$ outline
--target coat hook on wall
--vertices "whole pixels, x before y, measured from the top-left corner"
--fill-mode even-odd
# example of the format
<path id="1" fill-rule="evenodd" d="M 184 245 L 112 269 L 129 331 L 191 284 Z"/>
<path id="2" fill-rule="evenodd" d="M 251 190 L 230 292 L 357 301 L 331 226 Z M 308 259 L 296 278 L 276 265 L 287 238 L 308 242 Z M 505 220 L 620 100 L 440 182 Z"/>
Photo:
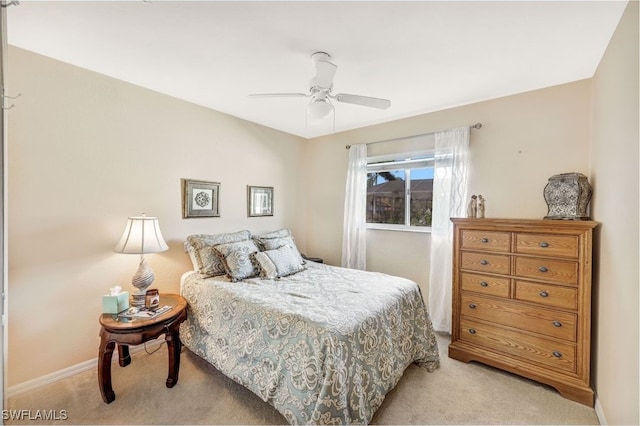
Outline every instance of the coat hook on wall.
<path id="1" fill-rule="evenodd" d="M 11 105 L 7 106 L 6 107 L 5 100 L 6 99 L 10 99 L 14 100 L 20 98 L 22 94 L 20 93 L 16 96 L 12 97 L 5 94 L 4 93 L 4 88 L 2 91 L 2 102 L 0 106 L 2 109 L 9 110 L 16 106 L 12 103 Z"/>
<path id="2" fill-rule="evenodd" d="M 2 2 L 1 4 L 0 2 L 0 6 L 5 8 L 12 5 L 16 5 L 16 6 L 20 4 L 19 0 L 12 0 L 7 3 Z"/>

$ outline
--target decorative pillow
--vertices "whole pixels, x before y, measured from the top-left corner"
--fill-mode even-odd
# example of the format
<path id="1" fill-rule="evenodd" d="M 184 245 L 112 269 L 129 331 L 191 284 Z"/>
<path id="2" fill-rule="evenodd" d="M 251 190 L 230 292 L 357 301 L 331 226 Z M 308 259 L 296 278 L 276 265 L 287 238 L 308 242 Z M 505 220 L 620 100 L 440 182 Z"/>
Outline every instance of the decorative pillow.
<path id="1" fill-rule="evenodd" d="M 234 282 L 240 280 L 258 275 L 258 271 L 253 263 L 251 259 L 251 254 L 259 252 L 258 247 L 252 239 L 243 241 L 213 246 L 215 251 L 223 261 L 226 272 Z"/>
<path id="2" fill-rule="evenodd" d="M 278 273 L 276 265 L 272 262 L 268 255 L 267 252 L 257 252 L 252 255 L 255 266 L 259 271 L 260 277 L 270 279 L 274 279 L 278 277 Z"/>
<path id="3" fill-rule="evenodd" d="M 264 278 L 274 279 L 294 274 L 303 270 L 304 268 L 299 262 L 297 255 L 291 247 L 287 246 L 283 246 L 277 249 L 254 253 L 253 257 L 260 269 L 260 275 Z"/>
<path id="4" fill-rule="evenodd" d="M 292 235 L 290 230 L 285 228 L 279 230 L 264 234 L 252 237 L 259 240 L 266 239 L 278 238 L 290 236 Z"/>
<path id="5" fill-rule="evenodd" d="M 305 264 L 305 260 L 302 257 L 298 249 L 292 236 L 285 237 L 264 239 L 259 240 L 264 250 L 270 250 L 277 249 L 284 246 L 289 246 L 293 251 L 300 264 L 301 265 Z"/>
<path id="6" fill-rule="evenodd" d="M 252 234 L 247 230 L 237 232 L 211 235 L 207 234 L 196 234 L 188 236 L 185 242 L 185 248 L 189 255 L 193 264 L 194 270 L 206 277 L 217 276 L 227 274 L 221 258 L 217 254 L 214 250 L 214 247 L 220 244 L 250 240 Z"/>

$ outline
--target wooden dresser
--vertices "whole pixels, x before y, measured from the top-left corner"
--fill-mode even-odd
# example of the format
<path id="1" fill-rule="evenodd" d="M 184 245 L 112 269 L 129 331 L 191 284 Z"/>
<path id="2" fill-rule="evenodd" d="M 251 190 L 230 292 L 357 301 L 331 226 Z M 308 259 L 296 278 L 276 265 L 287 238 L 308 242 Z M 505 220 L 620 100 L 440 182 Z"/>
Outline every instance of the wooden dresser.
<path id="1" fill-rule="evenodd" d="M 449 357 L 466 362 L 474 360 L 550 385 L 559 391 L 562 396 L 590 406 L 595 402 L 590 384 L 592 231 L 599 223 L 591 221 L 524 220 L 496 219 L 454 219 L 453 290 L 452 342 L 449 347 Z"/>

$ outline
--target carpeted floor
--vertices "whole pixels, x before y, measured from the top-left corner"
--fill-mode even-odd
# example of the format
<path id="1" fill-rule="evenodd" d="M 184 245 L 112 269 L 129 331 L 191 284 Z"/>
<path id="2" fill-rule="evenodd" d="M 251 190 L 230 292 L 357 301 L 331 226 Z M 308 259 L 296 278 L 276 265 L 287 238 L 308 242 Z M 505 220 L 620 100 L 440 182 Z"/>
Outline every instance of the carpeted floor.
<path id="1" fill-rule="evenodd" d="M 179 383 L 172 390 L 164 387 L 168 369 L 166 348 L 163 344 L 160 350 L 150 355 L 144 352 L 134 353 L 132 364 L 125 369 L 113 364 L 112 377 L 116 400 L 108 405 L 102 401 L 97 382 L 97 371 L 91 370 L 9 399 L 7 409 L 12 410 L 28 410 L 21 420 L 6 420 L 7 424 L 268 424 L 284 424 L 284 419 L 276 410 L 249 391 L 224 376 L 203 360 L 186 349 L 182 353 Z M 387 397 L 373 419 L 374 424 L 599 424 L 594 409 L 563 398 L 554 389 L 477 363 L 467 364 L 447 358 L 448 336 L 438 336 L 441 356 L 441 367 L 431 374 L 414 365 L 410 366 L 397 386 Z M 55 416 L 61 420 L 27 420 L 43 413 Z"/>

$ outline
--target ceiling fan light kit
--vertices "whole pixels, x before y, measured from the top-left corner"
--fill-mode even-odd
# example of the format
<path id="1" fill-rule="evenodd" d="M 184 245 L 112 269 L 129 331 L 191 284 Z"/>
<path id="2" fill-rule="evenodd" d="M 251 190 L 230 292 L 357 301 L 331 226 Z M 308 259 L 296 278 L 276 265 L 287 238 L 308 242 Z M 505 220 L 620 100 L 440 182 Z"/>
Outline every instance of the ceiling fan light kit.
<path id="1" fill-rule="evenodd" d="M 324 99 L 313 99 L 307 107 L 307 111 L 309 115 L 312 119 L 320 120 L 325 118 L 329 116 L 334 109 L 332 104 L 328 101 Z"/>
<path id="2" fill-rule="evenodd" d="M 347 103 L 380 109 L 386 109 L 390 107 L 391 101 L 386 99 L 377 98 L 358 95 L 340 93 L 333 96 L 331 92 L 333 85 L 333 79 L 337 70 L 337 66 L 330 62 L 331 56 L 325 52 L 316 52 L 311 55 L 311 60 L 316 69 L 316 75 L 310 80 L 309 94 L 299 93 L 287 93 L 253 94 L 248 96 L 253 97 L 310 97 L 311 100 L 307 107 L 307 113 L 313 120 L 320 120 L 329 116 L 334 109 L 330 99 L 334 99 L 338 102 Z"/>

